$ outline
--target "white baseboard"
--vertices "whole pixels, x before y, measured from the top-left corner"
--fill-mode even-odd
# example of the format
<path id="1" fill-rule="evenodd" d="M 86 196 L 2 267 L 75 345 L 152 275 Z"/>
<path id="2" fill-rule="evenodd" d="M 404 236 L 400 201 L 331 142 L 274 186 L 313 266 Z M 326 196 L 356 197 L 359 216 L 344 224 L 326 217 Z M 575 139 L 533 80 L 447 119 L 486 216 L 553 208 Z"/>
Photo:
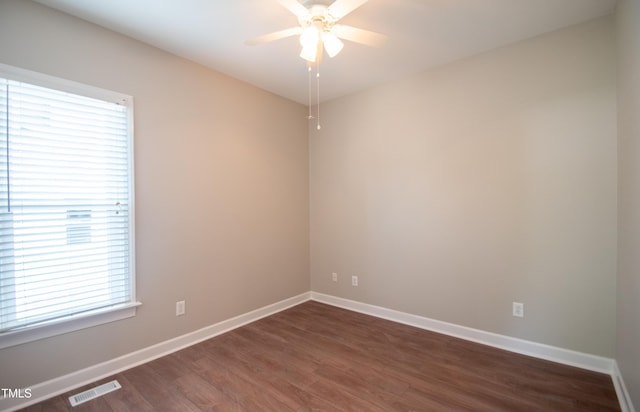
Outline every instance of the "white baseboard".
<path id="1" fill-rule="evenodd" d="M 621 373 L 618 366 L 617 361 L 614 361 L 612 377 L 613 382 L 618 398 L 622 412 L 635 412 L 635 410 Z"/>
<path id="2" fill-rule="evenodd" d="M 13 411 L 42 401 L 66 392 L 166 355 L 211 338 L 304 302 L 310 300 L 310 291 L 252 311 L 198 330 L 148 347 L 102 363 L 35 385 L 30 388 L 32 396 L 28 398 L 0 398 L 0 411 Z"/>
<path id="3" fill-rule="evenodd" d="M 614 361 L 613 359 L 593 355 L 497 334 L 398 311 L 364 303 L 315 292 L 311 292 L 311 299 L 320 302 L 385 319 L 431 331 L 503 349 L 514 352 L 602 373 L 612 374 Z"/>

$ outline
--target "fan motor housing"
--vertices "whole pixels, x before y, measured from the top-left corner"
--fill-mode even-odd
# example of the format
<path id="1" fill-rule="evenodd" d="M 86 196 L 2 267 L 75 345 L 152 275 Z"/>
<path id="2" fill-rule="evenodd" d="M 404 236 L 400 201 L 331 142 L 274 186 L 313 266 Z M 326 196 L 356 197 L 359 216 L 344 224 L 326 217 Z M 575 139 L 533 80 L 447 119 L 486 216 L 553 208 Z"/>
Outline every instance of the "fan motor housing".
<path id="1" fill-rule="evenodd" d="M 305 5 L 309 11 L 308 15 L 299 17 L 299 24 L 304 28 L 308 27 L 315 24 L 319 23 L 321 27 L 325 30 L 330 30 L 337 20 L 329 13 L 328 6 L 324 4 L 319 3 L 313 0 L 309 6 Z M 327 3 L 333 3 L 331 1 Z"/>

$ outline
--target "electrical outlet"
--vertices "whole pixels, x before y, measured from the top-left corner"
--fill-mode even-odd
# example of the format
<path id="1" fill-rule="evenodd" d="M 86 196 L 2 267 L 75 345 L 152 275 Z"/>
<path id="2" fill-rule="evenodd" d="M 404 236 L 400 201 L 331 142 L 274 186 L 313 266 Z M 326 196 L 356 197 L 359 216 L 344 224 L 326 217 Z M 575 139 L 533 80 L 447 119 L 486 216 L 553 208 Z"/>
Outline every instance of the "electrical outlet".
<path id="1" fill-rule="evenodd" d="M 185 300 L 176 302 L 176 316 L 180 316 L 185 315 L 186 307 Z"/>
<path id="2" fill-rule="evenodd" d="M 354 275 L 352 277 L 352 286 L 358 286 L 358 276 Z"/>
<path id="3" fill-rule="evenodd" d="M 332 280 L 333 282 L 337 282 L 338 280 L 338 274 L 335 272 L 333 272 L 332 275 Z"/>
<path id="4" fill-rule="evenodd" d="M 514 317 L 518 317 L 523 318 L 524 316 L 524 304 L 519 302 L 513 302 L 512 305 L 512 314 Z"/>

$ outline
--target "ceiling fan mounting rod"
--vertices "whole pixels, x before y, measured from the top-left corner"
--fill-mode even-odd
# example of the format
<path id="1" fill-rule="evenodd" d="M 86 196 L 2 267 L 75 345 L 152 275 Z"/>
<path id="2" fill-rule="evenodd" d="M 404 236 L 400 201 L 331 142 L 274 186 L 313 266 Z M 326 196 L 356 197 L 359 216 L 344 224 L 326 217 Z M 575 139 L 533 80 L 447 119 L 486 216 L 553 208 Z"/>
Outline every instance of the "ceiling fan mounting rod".
<path id="1" fill-rule="evenodd" d="M 310 8 L 315 5 L 322 5 L 326 7 L 328 7 L 336 1 L 334 0 L 300 0 L 300 3 L 305 7 L 309 9 Z"/>

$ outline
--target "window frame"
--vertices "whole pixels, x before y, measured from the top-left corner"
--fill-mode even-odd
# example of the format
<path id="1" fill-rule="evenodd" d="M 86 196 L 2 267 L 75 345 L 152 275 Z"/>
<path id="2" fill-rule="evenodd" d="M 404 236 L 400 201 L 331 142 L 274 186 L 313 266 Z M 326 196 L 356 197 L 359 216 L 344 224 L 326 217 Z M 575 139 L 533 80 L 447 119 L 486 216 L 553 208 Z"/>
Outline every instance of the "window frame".
<path id="1" fill-rule="evenodd" d="M 127 107 L 128 125 L 128 149 L 127 153 L 128 173 L 129 218 L 128 233 L 129 279 L 131 294 L 129 302 L 114 306 L 81 313 L 5 332 L 0 334 L 0 349 L 112 322 L 136 316 L 136 308 L 142 304 L 137 300 L 136 287 L 135 241 L 135 197 L 134 150 L 133 97 L 128 95 L 24 69 L 0 63 L 0 77 L 101 100 L 115 102 L 119 102 Z"/>

